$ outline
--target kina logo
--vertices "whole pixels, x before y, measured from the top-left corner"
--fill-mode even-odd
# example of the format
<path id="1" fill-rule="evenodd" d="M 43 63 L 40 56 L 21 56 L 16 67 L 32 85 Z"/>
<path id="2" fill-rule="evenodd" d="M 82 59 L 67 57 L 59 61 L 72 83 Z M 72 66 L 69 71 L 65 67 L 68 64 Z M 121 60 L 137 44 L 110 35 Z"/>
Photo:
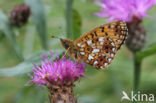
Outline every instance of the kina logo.
<path id="1" fill-rule="evenodd" d="M 135 94 L 132 90 L 131 93 L 130 97 L 125 91 L 124 91 L 122 91 L 122 95 L 123 95 L 121 99 L 121 101 L 127 100 L 130 101 L 140 101 L 153 102 L 155 101 L 155 97 L 154 94 L 144 94 L 139 91 L 136 93 Z"/>

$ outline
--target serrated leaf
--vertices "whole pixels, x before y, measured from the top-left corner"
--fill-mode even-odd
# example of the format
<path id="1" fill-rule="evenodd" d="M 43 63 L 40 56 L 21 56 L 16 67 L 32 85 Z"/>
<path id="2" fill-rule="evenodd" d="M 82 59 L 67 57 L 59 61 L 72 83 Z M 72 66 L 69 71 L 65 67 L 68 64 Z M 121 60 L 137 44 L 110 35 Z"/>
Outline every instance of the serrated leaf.
<path id="1" fill-rule="evenodd" d="M 24 59 L 21 51 L 17 43 L 14 32 L 13 31 L 12 27 L 9 21 L 7 16 L 4 14 L 2 10 L 0 10 L 0 30 L 4 33 L 11 43 L 12 44 L 15 51 L 20 60 L 23 61 Z"/>
<path id="2" fill-rule="evenodd" d="M 47 40 L 47 33 L 46 24 L 46 20 L 45 15 L 44 6 L 41 0 L 25 0 L 26 3 L 31 7 L 31 11 L 32 19 L 36 26 L 36 28 L 42 43 L 42 45 L 44 49 L 48 49 Z"/>
<path id="3" fill-rule="evenodd" d="M 0 69 L 0 76 L 4 76 L 11 77 L 21 75 L 23 75 L 32 71 L 32 67 L 35 67 L 31 64 L 34 63 L 37 65 L 41 65 L 41 62 L 40 57 L 44 54 L 49 54 L 48 56 L 51 57 L 50 59 L 52 59 L 52 58 L 50 55 L 48 52 L 49 51 L 40 51 L 42 52 L 38 52 L 33 55 L 24 61 L 17 65 L 13 67 L 9 68 L 4 68 Z M 52 53 L 57 54 L 56 52 L 58 52 L 58 55 L 62 55 L 62 51 L 55 51 Z"/>
<path id="4" fill-rule="evenodd" d="M 73 9 L 73 15 L 72 20 L 73 20 L 72 24 L 73 28 L 73 34 L 74 40 L 78 38 L 79 36 L 80 38 L 81 32 L 82 22 L 81 17 L 77 10 Z"/>

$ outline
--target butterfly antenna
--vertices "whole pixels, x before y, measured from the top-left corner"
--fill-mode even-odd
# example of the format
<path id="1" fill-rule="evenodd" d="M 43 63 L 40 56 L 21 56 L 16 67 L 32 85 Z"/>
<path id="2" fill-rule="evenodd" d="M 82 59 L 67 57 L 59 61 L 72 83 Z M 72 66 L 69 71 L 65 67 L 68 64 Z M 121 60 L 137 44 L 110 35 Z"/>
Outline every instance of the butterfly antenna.
<path id="1" fill-rule="evenodd" d="M 53 36 L 52 34 L 51 38 L 62 39 L 56 36 Z"/>

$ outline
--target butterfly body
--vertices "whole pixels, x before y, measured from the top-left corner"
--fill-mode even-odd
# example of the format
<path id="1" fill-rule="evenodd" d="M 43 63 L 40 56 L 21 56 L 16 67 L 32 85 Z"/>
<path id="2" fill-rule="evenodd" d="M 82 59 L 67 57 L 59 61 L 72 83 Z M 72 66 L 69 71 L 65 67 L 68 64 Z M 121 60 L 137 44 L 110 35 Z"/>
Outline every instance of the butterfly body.
<path id="1" fill-rule="evenodd" d="M 75 42 L 69 39 L 60 39 L 61 42 L 64 48 L 67 49 L 69 55 L 73 57 L 75 60 L 78 60 L 79 52 L 79 47 L 78 49 L 74 43 Z"/>
<path id="2" fill-rule="evenodd" d="M 114 58 L 118 50 L 124 42 L 127 37 L 128 33 L 128 30 L 125 22 L 121 21 L 117 21 L 115 22 L 114 22 L 102 25 L 81 36 L 81 37 L 74 41 L 73 41 L 69 39 L 60 39 L 62 44 L 64 48 L 68 50 L 68 54 L 74 58 L 75 60 L 82 61 L 98 69 L 102 69 L 107 68 Z"/>

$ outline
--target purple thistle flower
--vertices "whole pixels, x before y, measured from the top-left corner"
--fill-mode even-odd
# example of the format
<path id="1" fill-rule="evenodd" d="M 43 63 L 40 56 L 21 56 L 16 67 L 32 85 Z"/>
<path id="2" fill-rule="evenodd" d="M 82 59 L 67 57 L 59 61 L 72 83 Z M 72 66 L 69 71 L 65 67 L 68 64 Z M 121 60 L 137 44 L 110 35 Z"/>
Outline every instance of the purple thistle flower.
<path id="1" fill-rule="evenodd" d="M 85 65 L 81 63 L 71 61 L 68 59 L 64 57 L 60 60 L 59 60 L 58 55 L 56 60 L 55 57 L 52 52 L 51 55 L 53 58 L 53 63 L 48 56 L 49 55 L 43 55 L 45 56 L 41 57 L 41 66 L 38 66 L 34 64 L 32 65 L 36 66 L 32 69 L 33 71 L 34 76 L 33 74 L 33 76 L 29 74 L 30 78 L 33 80 L 29 81 L 28 85 L 29 84 L 31 83 L 30 82 L 41 85 L 54 85 L 63 84 L 61 85 L 65 84 L 72 83 L 78 80 L 79 80 L 79 78 L 84 76 L 84 74 L 83 74 L 85 70 L 84 67 Z"/>
<path id="2" fill-rule="evenodd" d="M 128 22 L 134 19 L 132 18 L 135 17 L 136 17 L 140 19 L 143 19 L 143 17 L 148 17 L 147 12 L 150 8 L 156 4 L 156 0 L 103 0 L 100 2 L 96 2 L 101 8 L 101 12 L 97 13 L 96 12 L 96 16 L 103 17 L 108 17 L 110 21 L 111 20 L 123 20 Z"/>

